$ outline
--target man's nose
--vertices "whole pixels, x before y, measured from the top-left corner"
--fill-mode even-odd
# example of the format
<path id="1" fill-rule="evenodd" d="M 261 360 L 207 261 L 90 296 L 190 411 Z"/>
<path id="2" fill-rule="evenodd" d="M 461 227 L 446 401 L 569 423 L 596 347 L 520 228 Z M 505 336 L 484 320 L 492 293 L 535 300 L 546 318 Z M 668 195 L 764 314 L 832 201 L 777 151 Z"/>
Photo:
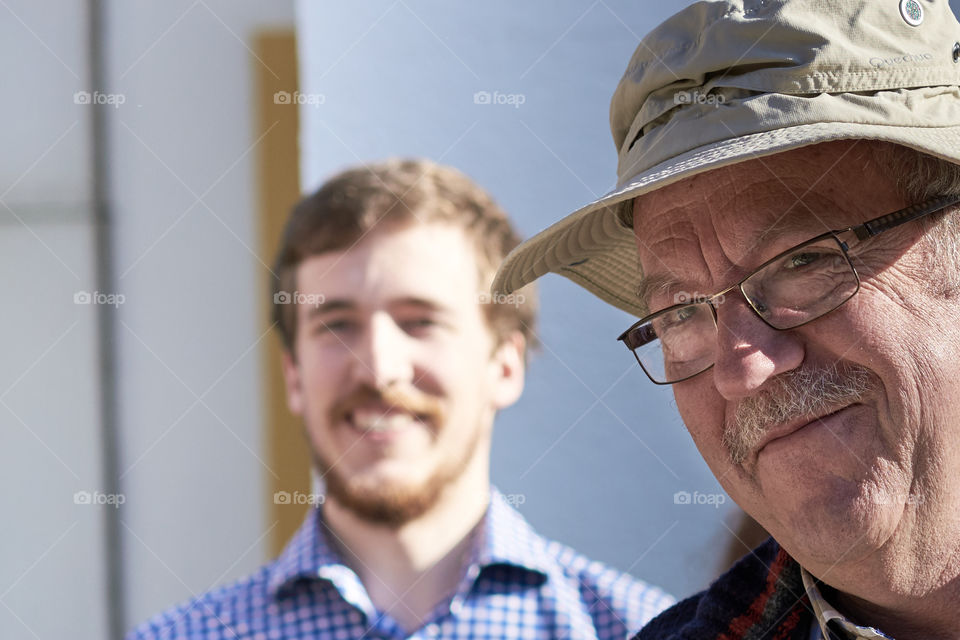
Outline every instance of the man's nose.
<path id="1" fill-rule="evenodd" d="M 740 295 L 732 295 L 722 304 L 717 307 L 717 348 L 716 361 L 712 372 L 717 390 L 728 400 L 746 397 L 754 394 L 771 378 L 800 366 L 804 357 L 804 348 L 801 339 L 795 332 L 777 330 L 764 323 Z"/>
<path id="2" fill-rule="evenodd" d="M 356 348 L 354 374 L 356 382 L 366 384 L 377 389 L 386 389 L 395 385 L 413 383 L 413 368 L 410 350 L 410 336 L 400 328 L 389 314 L 377 312 L 372 315 Z"/>

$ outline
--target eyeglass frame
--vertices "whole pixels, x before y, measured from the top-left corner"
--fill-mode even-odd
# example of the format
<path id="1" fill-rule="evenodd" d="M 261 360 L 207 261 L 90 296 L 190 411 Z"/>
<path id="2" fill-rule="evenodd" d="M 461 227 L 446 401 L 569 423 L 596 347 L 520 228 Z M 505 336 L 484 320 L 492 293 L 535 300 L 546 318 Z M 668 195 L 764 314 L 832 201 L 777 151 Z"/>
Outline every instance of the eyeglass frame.
<path id="1" fill-rule="evenodd" d="M 737 288 L 749 307 L 765 324 L 775 330 L 784 331 L 798 328 L 825 316 L 845 304 L 860 291 L 860 277 L 848 253 L 850 245 L 838 236 L 853 233 L 858 242 L 875 237 L 886 231 L 906 223 L 943 210 L 960 202 L 960 195 L 936 197 L 847 228 L 832 230 L 811 238 L 783 251 L 761 264 L 738 282 L 718 292 L 694 302 L 684 302 L 675 304 L 643 317 L 634 323 L 617 338 L 630 350 L 648 378 L 656 385 L 671 385 L 688 380 L 714 367 L 716 362 L 701 370 L 677 380 L 666 382 L 657 381 L 643 364 L 635 349 L 651 343 L 652 339 L 632 347 L 626 341 L 627 336 L 636 328 L 649 322 L 656 317 L 682 307 L 705 304 L 712 311 L 715 327 L 718 323 L 717 310 L 714 301 Z M 741 286 L 771 264 L 806 245 L 832 238 L 837 242 L 856 279 L 856 289 L 835 306 L 798 324 L 783 328 L 773 326 L 756 307 Z"/>

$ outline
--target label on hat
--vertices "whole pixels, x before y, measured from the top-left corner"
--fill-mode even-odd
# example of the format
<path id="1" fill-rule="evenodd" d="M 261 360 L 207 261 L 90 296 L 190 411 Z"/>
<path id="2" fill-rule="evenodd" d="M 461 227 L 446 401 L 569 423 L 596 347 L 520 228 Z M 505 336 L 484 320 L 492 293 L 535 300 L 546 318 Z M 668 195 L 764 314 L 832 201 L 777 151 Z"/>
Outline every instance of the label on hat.
<path id="1" fill-rule="evenodd" d="M 923 21 L 924 15 L 922 5 L 916 0 L 900 0 L 899 8 L 901 16 L 908 25 L 915 26 L 919 26 Z"/>

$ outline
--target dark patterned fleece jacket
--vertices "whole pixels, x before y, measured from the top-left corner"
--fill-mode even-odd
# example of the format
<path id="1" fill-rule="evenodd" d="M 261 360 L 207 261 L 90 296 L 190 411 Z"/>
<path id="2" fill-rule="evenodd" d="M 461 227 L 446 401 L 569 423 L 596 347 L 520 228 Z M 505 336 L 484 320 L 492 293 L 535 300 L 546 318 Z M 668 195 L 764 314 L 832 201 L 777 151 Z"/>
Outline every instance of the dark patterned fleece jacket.
<path id="1" fill-rule="evenodd" d="M 799 565 L 771 538 L 741 560 L 706 590 L 678 603 L 655 618 L 635 636 L 634 640 L 807 640 L 813 614 L 802 583 Z"/>

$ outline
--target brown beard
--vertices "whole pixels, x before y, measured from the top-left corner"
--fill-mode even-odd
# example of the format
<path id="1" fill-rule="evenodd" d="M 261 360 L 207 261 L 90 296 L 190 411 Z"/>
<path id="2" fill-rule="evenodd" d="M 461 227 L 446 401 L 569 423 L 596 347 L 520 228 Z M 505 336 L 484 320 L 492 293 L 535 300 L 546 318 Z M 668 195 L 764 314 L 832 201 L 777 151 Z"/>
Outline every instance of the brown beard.
<path id="1" fill-rule="evenodd" d="M 422 516 L 435 506 L 441 498 L 445 489 L 465 472 L 480 442 L 481 429 L 474 429 L 474 436 L 459 456 L 444 461 L 426 481 L 418 485 L 402 485 L 365 481 L 343 475 L 333 462 L 323 459 L 317 450 L 313 450 L 314 465 L 325 484 L 327 497 L 367 522 L 395 528 Z M 339 424 L 357 407 L 370 402 L 382 403 L 416 415 L 437 430 L 456 427 L 446 425 L 445 414 L 439 400 L 423 394 L 411 394 L 392 389 L 381 391 L 363 385 L 336 403 L 330 410 L 330 424 Z"/>

